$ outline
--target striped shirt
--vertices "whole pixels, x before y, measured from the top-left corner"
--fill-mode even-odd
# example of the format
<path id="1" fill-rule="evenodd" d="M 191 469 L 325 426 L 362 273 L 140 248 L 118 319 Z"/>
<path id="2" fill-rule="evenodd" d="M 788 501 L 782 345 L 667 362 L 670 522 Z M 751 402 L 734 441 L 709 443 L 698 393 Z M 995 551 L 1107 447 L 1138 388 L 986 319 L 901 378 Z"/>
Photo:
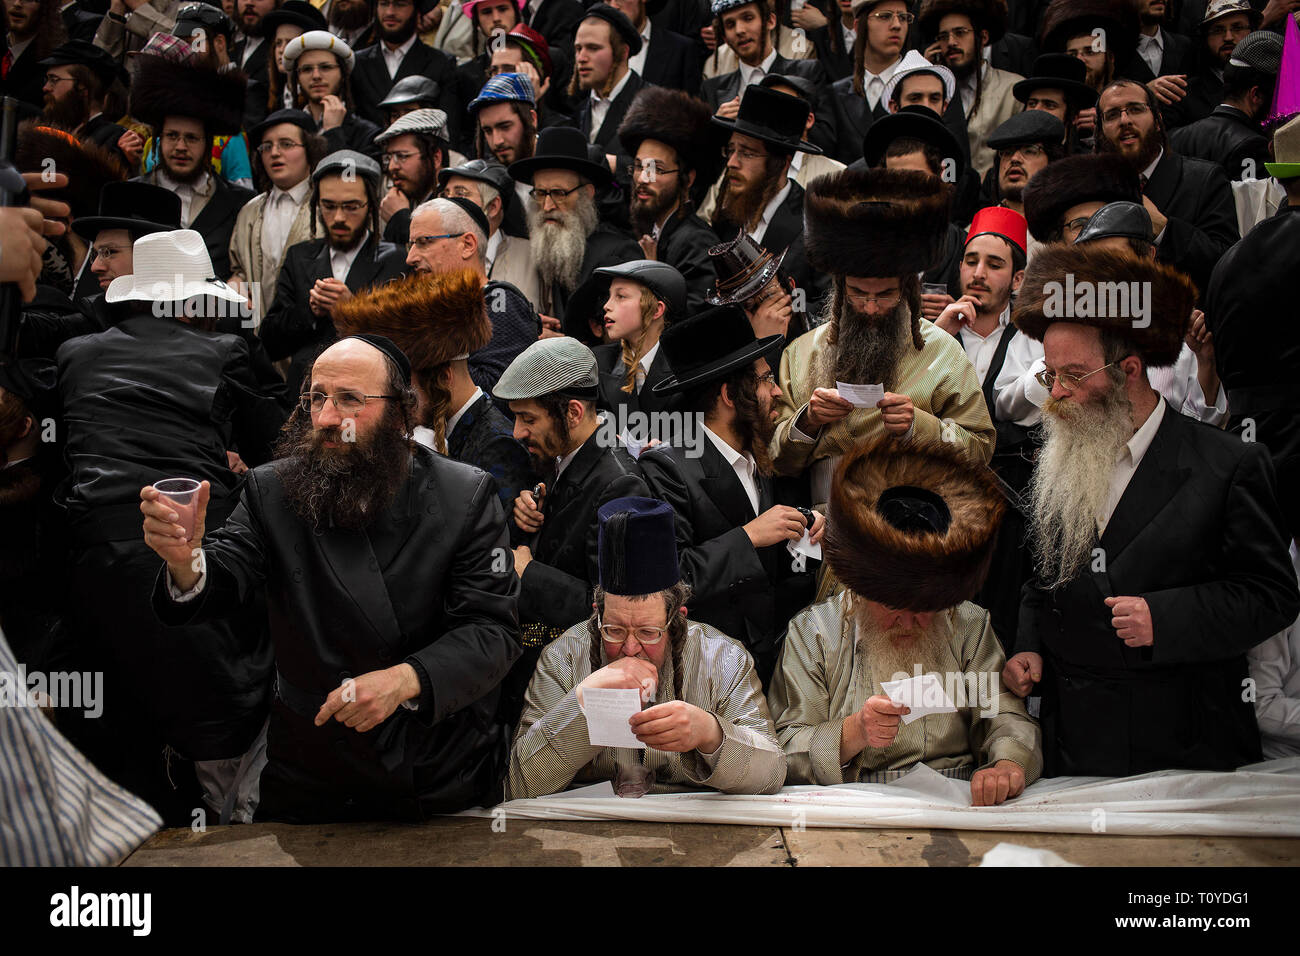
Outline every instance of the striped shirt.
<path id="1" fill-rule="evenodd" d="M 161 826 L 161 818 L 146 803 L 112 783 L 63 737 L 36 707 L 0 705 L 0 866 L 112 866 L 123 860 Z M 0 634 L 0 673 L 6 681 L 18 682 L 20 670 L 7 641 Z"/>

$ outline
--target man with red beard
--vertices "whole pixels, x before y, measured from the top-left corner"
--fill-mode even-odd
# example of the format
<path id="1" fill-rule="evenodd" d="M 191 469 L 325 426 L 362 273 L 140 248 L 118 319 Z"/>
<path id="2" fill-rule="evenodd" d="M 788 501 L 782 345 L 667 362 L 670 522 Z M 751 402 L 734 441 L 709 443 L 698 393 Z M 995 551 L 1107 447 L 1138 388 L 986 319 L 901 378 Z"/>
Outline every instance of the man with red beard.
<path id="1" fill-rule="evenodd" d="M 969 781 L 972 805 L 993 806 L 1018 796 L 1042 771 L 1042 736 L 1021 701 L 1001 686 L 1003 653 L 987 612 L 970 601 L 984 578 L 1003 506 L 1002 495 L 988 472 L 940 441 L 909 447 L 888 441 L 860 446 L 847 455 L 833 488 L 823 553 L 847 590 L 797 615 L 790 624 L 769 695 L 778 736 L 786 753 L 790 784 L 888 783 L 922 764 L 947 777 Z M 953 709 L 923 716 L 915 710 L 941 708 L 946 702 Z"/>
<path id="2" fill-rule="evenodd" d="M 948 197 L 936 192 L 933 175 L 912 171 L 875 169 L 864 172 L 847 171 L 814 181 L 808 195 L 805 214 L 807 251 L 814 267 L 832 275 L 834 286 L 825 322 L 788 345 L 780 364 L 780 416 L 770 452 L 779 475 L 811 474 L 812 500 L 820 505 L 828 500 L 833 469 L 851 448 L 885 439 L 909 446 L 919 441 L 943 441 L 974 462 L 987 464 L 993 452 L 994 432 L 975 371 L 956 339 L 920 316 L 920 284 L 917 276 L 939 258 L 947 231 Z M 880 386 L 884 394 L 871 408 L 840 395 L 839 384 Z"/>
<path id="3" fill-rule="evenodd" d="M 1214 264 L 1239 238 L 1232 189 L 1222 168 L 1206 161 L 1183 157 L 1169 149 L 1163 120 L 1153 92 L 1135 81 L 1118 80 L 1103 91 L 1098 104 L 1097 151 L 1119 153 L 1140 177 L 1144 205 L 1150 215 L 1156 237 L 1157 258 L 1187 274 L 1199 289 L 1206 289 Z"/>
<path id="4" fill-rule="evenodd" d="M 508 545 L 504 517 L 491 477 L 480 470 L 435 454 L 410 440 L 415 400 L 407 357 L 383 336 L 355 335 L 330 346 L 310 368 L 310 384 L 282 439 L 277 460 L 251 471 L 237 507 L 220 530 L 205 533 L 206 482 L 200 495 L 192 535 L 175 522 L 176 512 L 150 486 L 141 490 L 145 542 L 167 563 L 156 580 L 153 609 L 169 625 L 225 617 L 256 588 L 266 586 L 277 681 L 257 818 L 309 822 L 393 818 L 413 820 L 498 800 L 509 728 L 496 719 L 498 684 L 519 653 L 515 632 L 518 583 L 513 573 L 496 571 L 495 555 Z"/>
<path id="5" fill-rule="evenodd" d="M 1187 332 L 1195 291 L 1188 279 L 1167 266 L 1100 247 L 1058 244 L 1042 248 L 1027 271 L 1013 319 L 1023 334 L 1042 341 L 1046 364 L 1039 381 L 1052 392 L 1044 407 L 1045 443 L 1039 453 L 1030 487 L 1030 538 L 1038 575 L 1024 589 L 1016 652 L 1002 673 L 1006 685 L 1022 698 L 1040 683 L 1047 775 L 1125 776 L 1168 769 L 1231 770 L 1262 759 L 1245 652 L 1292 624 L 1300 607 L 1295 575 L 1287 551 L 1272 464 L 1265 448 L 1180 415 L 1153 389 L 1146 371 L 1175 363 Z M 1127 288 L 1145 300 L 1144 308 L 1101 292 L 1105 288 Z M 1093 306 L 1077 308 L 1091 289 Z"/>
<path id="6" fill-rule="evenodd" d="M 687 315 L 702 309 L 717 275 L 708 249 L 717 244 L 717 236 L 696 213 L 690 196 L 699 176 L 707 180 L 718 164 L 711 137 L 709 109 L 693 97 L 679 91 L 648 86 L 636 96 L 618 132 L 623 151 L 633 159 L 622 175 L 630 179 L 629 213 L 634 233 L 645 257 L 672 265 L 687 283 Z"/>
<path id="7" fill-rule="evenodd" d="M 442 51 L 420 41 L 417 32 L 418 11 L 415 0 L 378 0 L 376 11 L 377 43 L 357 50 L 356 64 L 351 77 L 352 90 L 356 111 L 361 117 L 383 128 L 389 125 L 386 112 L 380 105 L 397 82 L 407 77 L 421 76 L 438 83 L 440 93 L 436 106 L 446 113 L 456 132 L 460 129 L 460 100 L 456 94 L 454 59 Z"/>
<path id="8" fill-rule="evenodd" d="M 808 509 L 806 484 L 774 479 L 768 449 L 777 414 L 774 366 L 785 339 L 776 333 L 757 340 L 743 311 L 732 305 L 706 311 L 666 330 L 660 343 L 674 373 L 654 387 L 656 392 L 684 396 L 684 407 L 701 418 L 705 437 L 697 454 L 679 445 L 659 444 L 644 451 L 637 461 L 654 496 L 669 503 L 675 512 L 682 581 L 690 585 L 693 616 L 741 642 L 753 657 L 762 686 L 768 686 L 781 636 L 791 616 L 810 602 L 815 584 L 815 565 L 809 568 L 786 547 L 807 535 L 812 546 L 820 543 L 825 518 Z"/>

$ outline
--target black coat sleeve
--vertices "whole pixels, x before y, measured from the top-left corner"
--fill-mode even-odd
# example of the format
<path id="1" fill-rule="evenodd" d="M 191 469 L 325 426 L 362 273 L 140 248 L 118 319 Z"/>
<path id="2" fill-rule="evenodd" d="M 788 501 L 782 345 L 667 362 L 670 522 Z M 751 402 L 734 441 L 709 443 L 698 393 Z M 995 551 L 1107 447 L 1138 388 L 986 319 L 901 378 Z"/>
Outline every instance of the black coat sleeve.
<path id="1" fill-rule="evenodd" d="M 1199 290 L 1206 290 L 1215 263 L 1239 238 L 1235 206 L 1230 185 L 1222 169 L 1216 166 L 1207 168 L 1204 180 L 1185 180 L 1185 187 L 1195 193 L 1196 203 L 1193 216 L 1188 218 L 1166 213 L 1169 221 L 1160 240 L 1158 258 L 1175 266 L 1188 274 Z"/>
<path id="2" fill-rule="evenodd" d="M 290 248 L 286 254 L 285 262 L 278 276 L 274 299 L 258 330 L 265 351 L 272 360 L 287 358 L 316 338 L 317 318 L 312 314 L 308 305 L 309 287 L 306 283 L 306 260 L 302 253 L 305 244 L 301 243 Z"/>
<path id="3" fill-rule="evenodd" d="M 252 367 L 248 345 L 237 337 L 222 372 L 221 391 L 221 402 L 228 406 L 233 428 L 234 448 L 249 467 L 255 467 L 272 459 L 275 440 L 287 416 L 281 400 L 282 387 L 277 390 L 269 390 L 259 383 Z"/>

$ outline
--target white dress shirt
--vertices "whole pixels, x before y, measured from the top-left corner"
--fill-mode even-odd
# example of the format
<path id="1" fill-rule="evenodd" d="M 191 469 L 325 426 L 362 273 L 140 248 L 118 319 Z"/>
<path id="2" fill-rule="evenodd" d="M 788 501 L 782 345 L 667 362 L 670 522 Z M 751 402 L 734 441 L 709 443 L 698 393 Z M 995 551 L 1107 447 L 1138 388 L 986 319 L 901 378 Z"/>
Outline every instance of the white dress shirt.
<path id="1" fill-rule="evenodd" d="M 649 49 L 652 25 L 648 15 L 640 34 L 642 43 L 640 51 L 629 59 L 629 69 L 643 76 L 645 64 Z"/>
<path id="2" fill-rule="evenodd" d="M 851 53 L 856 41 L 856 30 L 850 27 L 844 25 L 842 18 L 840 21 L 840 27 L 844 42 L 844 47 L 845 51 Z"/>
<path id="3" fill-rule="evenodd" d="M 960 340 L 967 356 L 970 360 L 982 386 L 994 354 L 1010 319 L 1010 306 L 1008 305 L 999 316 L 997 326 L 986 336 L 981 336 L 968 326 L 963 326 L 960 331 Z"/>
<path id="4" fill-rule="evenodd" d="M 884 92 L 885 87 L 903 62 L 904 58 L 900 57 L 878 74 L 874 74 L 864 68 L 863 79 L 864 93 L 870 110 L 874 111 L 879 103 Z"/>
<path id="5" fill-rule="evenodd" d="M 351 249 L 346 251 L 330 248 L 330 261 L 333 278 L 346 283 L 346 278 L 355 259 L 370 237 L 367 229 L 366 235 Z"/>
<path id="6" fill-rule="evenodd" d="M 474 392 L 470 397 L 454 414 L 447 418 L 445 433 L 448 440 L 454 431 L 456 426 L 464 415 L 469 409 L 484 393 L 481 387 L 476 386 Z"/>
<path id="7" fill-rule="evenodd" d="M 274 186 L 264 202 L 261 241 L 262 254 L 270 261 L 277 263 L 281 261 L 293 222 L 311 191 L 311 177 L 307 177 L 287 191 Z"/>
<path id="8" fill-rule="evenodd" d="M 1138 34 L 1138 53 L 1146 63 L 1154 75 L 1159 76 L 1163 57 L 1163 32 L 1158 26 L 1153 36 Z"/>
<path id="9" fill-rule="evenodd" d="M 976 73 L 972 72 L 960 85 L 959 90 L 965 116 L 970 120 L 972 107 L 974 105 L 976 88 Z M 991 48 L 986 46 L 983 50 L 982 58 L 979 67 L 979 77 L 982 81 L 986 76 L 991 63 Z"/>
<path id="10" fill-rule="evenodd" d="M 387 43 L 381 41 L 381 50 L 390 78 L 395 78 L 403 60 L 418 39 L 418 33 L 414 33 L 407 41 L 395 49 L 390 49 Z"/>
<path id="11" fill-rule="evenodd" d="M 777 209 L 785 200 L 791 189 L 791 181 L 788 177 L 782 188 L 765 207 L 758 224 L 749 234 L 760 246 Z"/>
<path id="12" fill-rule="evenodd" d="M 661 344 L 657 341 L 656 344 L 645 353 L 639 361 L 635 376 L 635 389 L 638 394 L 647 379 L 649 371 Z"/>
<path id="13" fill-rule="evenodd" d="M 1107 500 L 1103 511 L 1098 517 L 1098 533 L 1103 535 L 1108 522 L 1149 447 L 1164 416 L 1165 402 L 1161 397 L 1157 402 L 1156 408 L 1120 451 L 1109 485 Z"/>
<path id="14" fill-rule="evenodd" d="M 740 85 L 739 92 L 742 96 L 745 88 L 763 79 L 771 70 L 777 55 L 777 51 L 774 47 L 767 57 L 757 66 L 749 66 L 743 62 L 739 62 Z"/>
<path id="15" fill-rule="evenodd" d="M 633 72 L 629 69 L 612 89 L 608 98 L 600 97 L 593 89 L 590 93 L 591 113 L 591 131 L 589 135 L 589 143 L 594 143 L 614 99 L 618 98 Z"/>
<path id="16" fill-rule="evenodd" d="M 804 160 L 806 154 L 801 151 L 796 151 L 793 155 L 788 170 L 788 178 L 793 181 L 798 182 L 798 174 Z"/>
<path id="17" fill-rule="evenodd" d="M 734 471 L 747 495 L 755 516 L 759 515 L 759 498 L 756 478 L 757 470 L 756 463 L 751 454 L 739 452 L 705 425 L 702 429 Z"/>
<path id="18" fill-rule="evenodd" d="M 214 190 L 213 176 L 205 171 L 198 180 L 191 184 L 181 183 L 170 178 L 160 165 L 158 169 L 158 184 L 176 194 L 181 201 L 181 228 L 189 229 L 194 218 L 199 213 Z M 195 198 L 201 199 L 192 216 Z"/>

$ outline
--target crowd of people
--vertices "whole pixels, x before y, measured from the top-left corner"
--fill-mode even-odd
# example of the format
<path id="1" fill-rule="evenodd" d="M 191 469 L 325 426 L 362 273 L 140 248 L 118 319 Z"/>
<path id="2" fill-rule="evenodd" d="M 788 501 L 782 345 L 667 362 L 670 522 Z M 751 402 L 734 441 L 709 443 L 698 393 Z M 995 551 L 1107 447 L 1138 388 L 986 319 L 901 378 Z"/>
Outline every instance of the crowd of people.
<path id="1" fill-rule="evenodd" d="M 1165 769 L 1225 771 L 1300 751 L 1300 335 L 1292 316 L 1300 221 L 1300 0 L 221 0 L 6 0 L 0 86 L 18 113 L 8 190 L 27 197 L 0 213 L 0 514 L 0 657 L 31 674 L 103 675 L 100 713 L 55 699 L 3 720 L 50 721 L 104 777 L 153 806 L 166 823 L 412 819 L 609 780 L 622 796 L 686 789 L 772 794 L 784 785 L 892 781 L 920 764 L 969 783 L 973 805 L 1002 804 L 1045 775 L 1124 776 Z M 593 745 L 587 694 L 637 690 L 631 747 Z M 198 483 L 188 502 L 155 485 L 171 477 Z M 39 766 L 0 763 L 0 791 Z"/>

